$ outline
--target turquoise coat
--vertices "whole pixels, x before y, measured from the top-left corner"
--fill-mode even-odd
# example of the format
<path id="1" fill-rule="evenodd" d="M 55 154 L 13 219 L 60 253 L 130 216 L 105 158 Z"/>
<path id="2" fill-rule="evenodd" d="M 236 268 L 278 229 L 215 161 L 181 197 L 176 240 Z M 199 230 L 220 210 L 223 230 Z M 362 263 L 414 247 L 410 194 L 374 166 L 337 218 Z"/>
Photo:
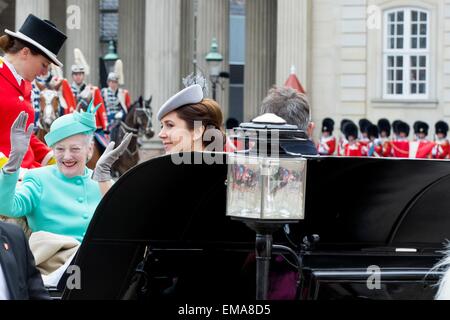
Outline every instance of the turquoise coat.
<path id="1" fill-rule="evenodd" d="M 41 168 L 34 169 L 27 172 L 21 185 L 15 189 L 18 178 L 18 172 L 11 174 L 6 174 L 0 169 L 0 214 L 13 218 L 26 217 L 30 228 L 33 232 L 42 231 L 73 237 L 81 242 L 97 206 L 102 198 L 98 182 L 91 180 L 92 171 L 86 168 L 85 175 L 67 179 L 54 165 Z"/>

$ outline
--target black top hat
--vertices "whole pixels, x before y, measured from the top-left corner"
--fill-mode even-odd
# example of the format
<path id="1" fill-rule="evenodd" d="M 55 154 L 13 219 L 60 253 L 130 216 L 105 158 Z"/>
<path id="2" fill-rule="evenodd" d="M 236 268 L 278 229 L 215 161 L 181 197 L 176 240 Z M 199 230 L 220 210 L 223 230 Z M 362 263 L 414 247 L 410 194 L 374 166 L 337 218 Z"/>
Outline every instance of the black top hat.
<path id="1" fill-rule="evenodd" d="M 322 132 L 327 132 L 332 133 L 334 129 L 334 121 L 330 118 L 324 118 L 322 124 Z"/>
<path id="2" fill-rule="evenodd" d="M 438 121 L 435 125 L 435 130 L 436 134 L 441 133 L 447 136 L 448 130 L 449 132 L 449 127 L 447 123 L 443 121 Z"/>
<path id="3" fill-rule="evenodd" d="M 352 136 L 356 139 L 358 136 L 358 129 L 355 123 L 351 122 L 347 122 L 344 126 L 344 128 L 343 128 L 346 139 L 348 140 L 350 136 Z"/>
<path id="4" fill-rule="evenodd" d="M 31 14 L 27 18 L 18 32 L 13 32 L 5 28 L 5 33 L 11 36 L 27 43 L 36 49 L 55 64 L 62 68 L 63 64 L 56 57 L 67 38 L 65 34 L 58 30 L 54 24 L 47 20 L 42 20 Z"/>
<path id="5" fill-rule="evenodd" d="M 386 136 L 389 137 L 391 133 L 391 127 L 390 123 L 388 119 L 383 118 L 378 121 L 378 129 L 380 133 L 384 131 L 385 133 L 386 131 Z"/>

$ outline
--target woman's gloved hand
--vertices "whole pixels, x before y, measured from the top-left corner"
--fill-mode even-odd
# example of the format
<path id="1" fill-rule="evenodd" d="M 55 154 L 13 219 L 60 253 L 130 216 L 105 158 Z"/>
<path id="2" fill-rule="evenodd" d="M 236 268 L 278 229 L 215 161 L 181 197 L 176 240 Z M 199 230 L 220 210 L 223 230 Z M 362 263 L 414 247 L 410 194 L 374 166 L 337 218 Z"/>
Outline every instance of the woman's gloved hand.
<path id="1" fill-rule="evenodd" d="M 34 128 L 33 124 L 29 125 L 28 130 L 26 127 L 28 119 L 28 115 L 26 112 L 22 111 L 16 119 L 11 128 L 10 138 L 11 148 L 9 158 L 6 164 L 4 165 L 2 170 L 6 173 L 11 174 L 19 170 L 25 155 L 28 150 L 30 142 L 30 138 Z"/>
<path id="2" fill-rule="evenodd" d="M 132 133 L 127 133 L 124 137 L 121 143 L 118 147 L 114 149 L 115 143 L 111 142 L 107 147 L 105 151 L 98 161 L 93 174 L 92 179 L 98 182 L 106 182 L 112 180 L 111 173 L 111 169 L 112 165 L 116 162 L 125 151 L 127 149 L 130 142 L 132 138 Z"/>

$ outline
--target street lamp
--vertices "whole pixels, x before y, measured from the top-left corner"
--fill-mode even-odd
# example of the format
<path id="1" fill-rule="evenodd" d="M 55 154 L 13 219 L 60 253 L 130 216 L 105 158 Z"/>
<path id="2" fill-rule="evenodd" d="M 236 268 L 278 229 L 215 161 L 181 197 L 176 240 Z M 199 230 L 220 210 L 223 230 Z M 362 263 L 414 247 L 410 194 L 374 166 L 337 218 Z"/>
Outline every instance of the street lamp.
<path id="1" fill-rule="evenodd" d="M 218 52 L 218 45 L 217 40 L 218 39 L 214 38 L 212 40 L 210 52 L 206 55 L 205 60 L 207 61 L 209 68 L 209 72 L 210 80 L 212 84 L 213 94 L 213 99 L 216 100 L 216 91 L 217 85 L 219 82 L 221 75 L 221 64 L 223 60 L 223 56 Z"/>
<path id="2" fill-rule="evenodd" d="M 114 72 L 115 64 L 119 57 L 116 52 L 115 45 L 113 40 L 110 40 L 108 46 L 107 53 L 102 57 L 100 59 L 102 63 L 99 65 L 101 66 L 100 73 L 100 82 L 102 87 L 106 87 L 107 85 L 107 79 L 108 75 L 110 72 Z"/>

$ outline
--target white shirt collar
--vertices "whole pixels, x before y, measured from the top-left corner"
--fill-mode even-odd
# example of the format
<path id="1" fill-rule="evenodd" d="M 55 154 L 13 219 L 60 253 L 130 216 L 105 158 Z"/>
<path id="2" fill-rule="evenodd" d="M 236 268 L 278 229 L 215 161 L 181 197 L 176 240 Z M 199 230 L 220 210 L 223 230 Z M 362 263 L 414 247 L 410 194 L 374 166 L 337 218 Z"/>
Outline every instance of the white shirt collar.
<path id="1" fill-rule="evenodd" d="M 24 80 L 17 72 L 13 65 L 4 57 L 3 56 L 2 60 L 10 70 L 16 79 L 20 87 L 22 80 Z"/>

